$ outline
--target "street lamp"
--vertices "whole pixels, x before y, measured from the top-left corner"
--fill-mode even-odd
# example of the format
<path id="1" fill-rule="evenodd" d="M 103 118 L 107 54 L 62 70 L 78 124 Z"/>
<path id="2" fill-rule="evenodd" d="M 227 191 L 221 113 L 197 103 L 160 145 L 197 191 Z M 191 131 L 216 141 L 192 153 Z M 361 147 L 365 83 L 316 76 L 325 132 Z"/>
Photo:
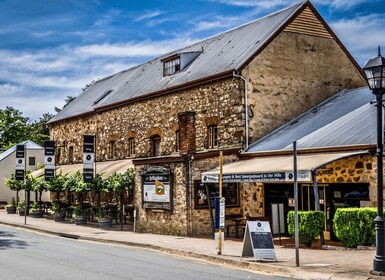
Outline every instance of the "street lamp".
<path id="1" fill-rule="evenodd" d="M 376 240 L 376 254 L 373 261 L 373 274 L 381 275 L 385 275 L 385 219 L 383 213 L 383 117 L 382 110 L 383 102 L 383 96 L 385 92 L 385 58 L 382 57 L 380 51 L 380 47 L 378 47 L 378 56 L 369 60 L 363 69 L 367 79 L 369 87 L 376 97 L 377 117 L 377 149 L 376 153 L 377 159 L 377 217 L 375 218 Z"/>

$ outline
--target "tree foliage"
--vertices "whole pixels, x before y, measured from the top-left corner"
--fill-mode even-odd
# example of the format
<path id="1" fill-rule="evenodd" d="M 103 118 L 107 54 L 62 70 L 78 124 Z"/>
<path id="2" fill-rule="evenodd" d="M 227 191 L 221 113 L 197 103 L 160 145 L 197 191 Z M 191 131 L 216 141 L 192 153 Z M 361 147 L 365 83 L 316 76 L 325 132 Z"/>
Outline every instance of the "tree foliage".
<path id="1" fill-rule="evenodd" d="M 54 116 L 49 113 L 42 114 L 44 115 L 37 121 L 31 122 L 28 117 L 24 117 L 22 112 L 12 107 L 7 106 L 5 109 L 0 109 L 0 148 L 7 149 L 13 146 L 18 143 L 22 142 L 26 140 L 30 140 L 40 145 L 43 145 L 45 140 L 49 140 L 49 128 L 47 122 Z"/>

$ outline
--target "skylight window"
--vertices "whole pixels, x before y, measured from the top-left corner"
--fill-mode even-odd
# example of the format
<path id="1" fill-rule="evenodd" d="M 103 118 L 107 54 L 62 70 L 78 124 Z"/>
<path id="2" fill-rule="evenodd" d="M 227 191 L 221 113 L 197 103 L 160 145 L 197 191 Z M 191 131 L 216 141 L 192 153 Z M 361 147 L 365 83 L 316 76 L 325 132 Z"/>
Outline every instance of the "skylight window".
<path id="1" fill-rule="evenodd" d="M 98 98 L 96 100 L 94 103 L 95 104 L 99 103 L 99 102 L 110 94 L 113 90 L 109 90 L 107 91 Z"/>

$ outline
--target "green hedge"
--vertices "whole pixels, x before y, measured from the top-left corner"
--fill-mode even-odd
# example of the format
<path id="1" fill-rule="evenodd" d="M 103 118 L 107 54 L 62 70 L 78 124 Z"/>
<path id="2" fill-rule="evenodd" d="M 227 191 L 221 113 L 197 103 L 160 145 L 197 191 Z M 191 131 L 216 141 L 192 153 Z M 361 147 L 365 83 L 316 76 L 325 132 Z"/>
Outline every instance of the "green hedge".
<path id="1" fill-rule="evenodd" d="M 351 248 L 356 247 L 359 245 L 364 246 L 369 246 L 375 244 L 375 227 L 374 220 L 377 215 L 377 208 L 338 208 L 335 214 L 333 221 L 334 233 L 337 238 L 344 243 L 344 245 Z"/>
<path id="2" fill-rule="evenodd" d="M 299 229 L 299 242 L 308 246 L 310 246 L 315 237 L 319 235 L 322 230 L 324 223 L 324 213 L 320 211 L 298 211 Z M 294 211 L 289 211 L 287 217 L 288 227 L 288 231 L 291 236 L 295 236 L 295 226 Z"/>

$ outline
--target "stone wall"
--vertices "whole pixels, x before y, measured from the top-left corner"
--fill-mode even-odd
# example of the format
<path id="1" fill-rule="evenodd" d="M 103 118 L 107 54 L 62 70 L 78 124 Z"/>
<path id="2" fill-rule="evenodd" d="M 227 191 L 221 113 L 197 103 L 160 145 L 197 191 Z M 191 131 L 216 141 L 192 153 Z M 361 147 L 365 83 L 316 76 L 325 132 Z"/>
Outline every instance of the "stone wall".
<path id="1" fill-rule="evenodd" d="M 57 144 L 62 146 L 65 140 L 66 148 L 61 149 L 60 164 L 68 164 L 68 147 L 74 146 L 74 162 L 82 162 L 82 146 L 84 134 L 96 134 L 96 161 L 109 160 L 109 149 L 110 141 L 115 141 L 116 149 L 116 159 L 122 159 L 127 157 L 128 139 L 135 135 L 136 157 L 142 158 L 151 157 L 151 136 L 157 135 L 161 136 L 161 155 L 167 155 L 178 154 L 175 150 L 175 133 L 178 126 L 178 113 L 190 111 L 195 113 L 196 151 L 206 151 L 207 143 L 207 127 L 212 119 L 218 120 L 218 148 L 243 147 L 244 121 L 242 99 L 243 94 L 239 88 L 239 79 L 227 79 L 188 90 L 132 104 L 96 114 L 66 120 L 52 124 L 52 137 L 56 140 Z"/>
<path id="2" fill-rule="evenodd" d="M 242 75 L 248 79 L 248 94 L 250 131 L 249 136 L 252 142 L 316 105 L 344 88 L 354 88 L 366 85 L 365 81 L 352 62 L 339 46 L 335 40 L 289 32 L 282 32 L 242 71 Z"/>

